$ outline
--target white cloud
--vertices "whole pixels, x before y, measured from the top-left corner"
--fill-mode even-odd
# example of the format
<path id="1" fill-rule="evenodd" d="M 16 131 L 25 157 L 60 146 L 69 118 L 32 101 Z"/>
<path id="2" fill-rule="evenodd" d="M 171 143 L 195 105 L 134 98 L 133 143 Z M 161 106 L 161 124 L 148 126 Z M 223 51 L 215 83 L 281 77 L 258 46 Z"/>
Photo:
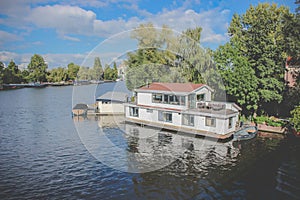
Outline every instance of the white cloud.
<path id="1" fill-rule="evenodd" d="M 19 36 L 18 35 L 7 32 L 0 30 L 0 45 L 6 42 L 17 41 L 15 40 L 20 40 L 23 38 Z"/>
<path id="2" fill-rule="evenodd" d="M 90 35 L 93 29 L 93 23 L 96 18 L 96 14 L 92 11 L 88 11 L 78 7 L 70 6 L 55 5 L 53 6 L 47 6 L 34 8 L 26 19 L 30 22 L 34 23 L 37 27 L 46 28 L 53 28 L 60 34 L 66 34 L 70 33 L 75 34 Z"/>
<path id="3" fill-rule="evenodd" d="M 72 41 L 79 42 L 80 40 L 80 39 L 75 37 L 64 35 L 62 37 L 63 39 Z"/>

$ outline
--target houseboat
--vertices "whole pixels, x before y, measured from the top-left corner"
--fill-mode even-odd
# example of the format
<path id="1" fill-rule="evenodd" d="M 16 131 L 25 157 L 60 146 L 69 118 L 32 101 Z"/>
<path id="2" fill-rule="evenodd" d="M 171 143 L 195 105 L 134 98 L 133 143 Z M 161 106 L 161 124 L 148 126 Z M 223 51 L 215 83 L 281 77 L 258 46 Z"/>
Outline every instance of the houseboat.
<path id="1" fill-rule="evenodd" d="M 72 112 L 73 116 L 85 116 L 87 114 L 88 106 L 87 104 L 80 103 L 78 104 L 77 104 L 73 107 Z"/>
<path id="2" fill-rule="evenodd" d="M 213 89 L 205 84 L 183 83 L 163 83 L 155 82 L 135 90 L 135 98 L 134 102 L 126 103 L 124 104 L 125 110 L 125 120 L 128 122 L 151 126 L 180 132 L 184 132 L 221 139 L 225 139 L 230 138 L 237 128 L 239 112 L 242 111 L 240 107 L 233 103 L 212 101 L 212 95 Z"/>
<path id="3" fill-rule="evenodd" d="M 124 115 L 124 103 L 127 102 L 128 96 L 128 94 L 127 93 L 119 92 L 108 92 L 100 96 L 96 99 L 96 113 L 98 113 L 102 115 L 116 115 L 120 114 Z"/>

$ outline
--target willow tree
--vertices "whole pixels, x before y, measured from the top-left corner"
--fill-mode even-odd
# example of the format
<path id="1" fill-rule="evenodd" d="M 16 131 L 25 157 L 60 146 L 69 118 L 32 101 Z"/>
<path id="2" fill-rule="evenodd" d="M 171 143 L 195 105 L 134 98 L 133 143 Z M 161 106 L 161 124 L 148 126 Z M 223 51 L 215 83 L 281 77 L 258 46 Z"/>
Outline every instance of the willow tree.
<path id="1" fill-rule="evenodd" d="M 234 14 L 232 20 L 228 29 L 228 33 L 230 37 L 230 41 L 227 46 L 220 47 L 216 52 L 215 56 L 221 71 L 224 66 L 230 64 L 234 72 L 238 69 L 242 72 L 241 76 L 246 78 L 241 80 L 241 85 L 234 84 L 228 85 L 228 91 L 239 100 L 241 104 L 247 104 L 249 109 L 253 107 L 253 113 L 257 113 L 258 110 L 262 111 L 267 109 L 269 103 L 280 102 L 282 99 L 282 92 L 284 88 L 284 66 L 287 55 L 285 45 L 284 34 L 283 30 L 285 26 L 284 17 L 290 14 L 288 8 L 282 6 L 278 8 L 276 4 L 262 3 L 264 4 L 258 4 L 256 7 L 252 6 L 243 15 Z M 250 101 L 246 101 L 242 100 L 249 94 L 248 86 L 254 86 L 250 91 L 251 96 Z M 239 53 L 230 55 L 226 54 L 226 51 L 231 48 L 235 49 Z M 224 80 L 231 78 L 225 76 L 237 76 L 235 75 L 223 73 Z M 238 61 L 243 57 L 243 64 Z M 225 63 L 219 61 L 225 59 Z"/>
<path id="2" fill-rule="evenodd" d="M 126 84 L 129 89 L 133 89 L 152 82 L 157 81 L 164 81 L 159 77 L 163 77 L 166 74 L 160 74 L 166 71 L 162 68 L 168 67 L 174 65 L 174 61 L 176 57 L 175 54 L 166 49 L 174 39 L 173 33 L 166 25 L 161 28 L 157 28 L 151 23 L 147 24 L 142 24 L 131 32 L 131 37 L 138 41 L 138 48 L 136 51 L 128 53 L 128 58 L 126 62 L 128 68 L 126 74 Z M 137 78 L 144 73 L 144 79 Z M 160 76 L 156 76 L 157 72 Z M 167 74 L 170 75 L 170 73 Z"/>

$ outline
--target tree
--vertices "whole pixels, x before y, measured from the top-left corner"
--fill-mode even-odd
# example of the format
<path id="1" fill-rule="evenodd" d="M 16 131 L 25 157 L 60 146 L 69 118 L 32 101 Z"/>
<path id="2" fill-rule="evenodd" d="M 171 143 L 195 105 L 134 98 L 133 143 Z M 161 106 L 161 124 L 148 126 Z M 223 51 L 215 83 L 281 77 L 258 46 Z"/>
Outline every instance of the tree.
<path id="1" fill-rule="evenodd" d="M 89 67 L 85 67 L 81 66 L 79 69 L 77 76 L 77 79 L 80 80 L 90 80 L 89 77 Z"/>
<path id="2" fill-rule="evenodd" d="M 3 82 L 4 74 L 4 65 L 0 60 L 0 86 Z"/>
<path id="3" fill-rule="evenodd" d="M 239 85 L 235 84 L 227 84 L 228 88 L 229 94 L 235 95 L 241 103 L 250 104 L 251 107 L 254 108 L 253 113 L 262 112 L 266 110 L 270 102 L 274 102 L 279 103 L 282 99 L 282 94 L 284 87 L 284 81 L 283 77 L 284 73 L 284 67 L 286 55 L 285 43 L 283 33 L 284 23 L 283 21 L 284 15 L 289 13 L 288 9 L 284 7 L 277 7 L 276 4 L 272 4 L 264 3 L 265 4 L 260 4 L 256 7 L 251 6 L 244 15 L 234 15 L 228 29 L 230 40 L 229 44 L 225 47 L 220 47 L 215 55 L 219 59 L 217 59 L 219 66 L 233 63 L 234 68 L 239 68 L 240 72 L 250 73 L 246 75 L 245 74 L 247 83 Z M 248 91 L 251 95 L 250 102 L 244 101 L 243 99 Z M 238 53 L 233 53 L 230 55 L 224 55 L 227 49 L 232 49 Z M 237 93 L 241 91 L 245 91 L 240 98 Z M 226 76 L 238 77 L 236 75 L 230 73 Z M 257 89 L 248 90 L 250 85 Z M 225 64 L 221 62 L 222 59 L 227 59 Z M 240 66 L 241 58 L 244 66 Z M 233 91 L 238 89 L 240 91 Z"/>
<path id="4" fill-rule="evenodd" d="M 93 69 L 94 71 L 94 75 L 93 79 L 96 80 L 101 80 L 105 77 L 103 77 L 104 74 L 101 62 L 99 57 L 96 57 L 94 61 L 94 65 Z"/>
<path id="5" fill-rule="evenodd" d="M 31 57 L 31 60 L 28 66 L 28 70 L 30 75 L 29 74 L 29 79 L 30 81 L 39 82 L 46 81 L 46 77 L 47 71 L 46 73 L 47 67 L 47 65 L 44 60 L 42 56 L 35 54 Z"/>
<path id="6" fill-rule="evenodd" d="M 253 111 L 257 109 L 257 103 L 259 98 L 257 89 L 258 85 L 258 81 L 254 71 L 250 66 L 248 62 L 246 57 L 242 56 L 238 50 L 234 45 L 228 43 L 223 46 L 220 46 L 214 53 L 214 61 L 217 63 L 216 66 L 223 80 L 223 83 L 228 96 L 229 100 L 236 102 L 244 108 L 249 111 Z"/>
<path id="7" fill-rule="evenodd" d="M 298 64 L 300 61 L 300 35 L 300 1 L 298 0 L 294 3 L 299 5 L 296 9 L 296 14 L 289 13 L 285 13 L 283 17 L 284 26 L 283 30 L 283 34 L 285 43 L 285 48 L 287 51 L 288 56 L 290 56 L 294 58 L 294 60 L 298 60 Z"/>
<path id="8" fill-rule="evenodd" d="M 49 71 L 49 75 L 47 77 L 47 81 L 50 82 L 55 82 L 66 81 L 68 79 L 68 75 L 67 70 L 61 67 L 57 67 L 59 68 L 55 68 Z"/>
<path id="9" fill-rule="evenodd" d="M 13 60 L 11 60 L 7 68 L 4 69 L 4 73 L 3 82 L 7 84 L 10 83 L 21 83 L 22 81 L 22 75 L 19 69 L 18 68 L 18 67 Z"/>
<path id="10" fill-rule="evenodd" d="M 113 68 L 112 68 L 108 65 L 106 63 L 105 67 L 104 72 L 104 79 L 107 80 L 111 80 L 115 81 L 118 77 L 118 73 L 116 65 L 116 64 L 115 62 Z"/>
<path id="11" fill-rule="evenodd" d="M 67 67 L 67 72 L 69 81 L 70 80 L 75 80 L 77 76 L 77 74 L 80 68 L 80 66 L 73 63 L 69 63 Z"/>
<path id="12" fill-rule="evenodd" d="M 298 106 L 296 106 L 291 112 L 291 114 L 292 118 L 291 116 L 290 120 L 294 125 L 295 129 L 298 131 L 300 131 L 300 105 Z"/>

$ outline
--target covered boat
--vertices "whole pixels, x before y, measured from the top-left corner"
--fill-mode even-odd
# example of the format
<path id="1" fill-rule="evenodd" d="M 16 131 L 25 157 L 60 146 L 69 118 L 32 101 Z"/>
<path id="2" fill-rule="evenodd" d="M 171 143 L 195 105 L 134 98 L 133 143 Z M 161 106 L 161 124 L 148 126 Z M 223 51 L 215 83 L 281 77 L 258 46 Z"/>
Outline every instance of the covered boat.
<path id="1" fill-rule="evenodd" d="M 89 105 L 85 104 L 79 103 L 81 104 L 77 104 L 73 107 L 72 112 L 72 114 L 76 116 L 82 116 L 87 114 L 88 106 Z"/>
<path id="2" fill-rule="evenodd" d="M 256 126 L 247 126 L 243 127 L 239 130 L 234 133 L 233 138 L 234 141 L 247 140 L 254 138 L 256 136 L 258 132 L 258 130 Z"/>

